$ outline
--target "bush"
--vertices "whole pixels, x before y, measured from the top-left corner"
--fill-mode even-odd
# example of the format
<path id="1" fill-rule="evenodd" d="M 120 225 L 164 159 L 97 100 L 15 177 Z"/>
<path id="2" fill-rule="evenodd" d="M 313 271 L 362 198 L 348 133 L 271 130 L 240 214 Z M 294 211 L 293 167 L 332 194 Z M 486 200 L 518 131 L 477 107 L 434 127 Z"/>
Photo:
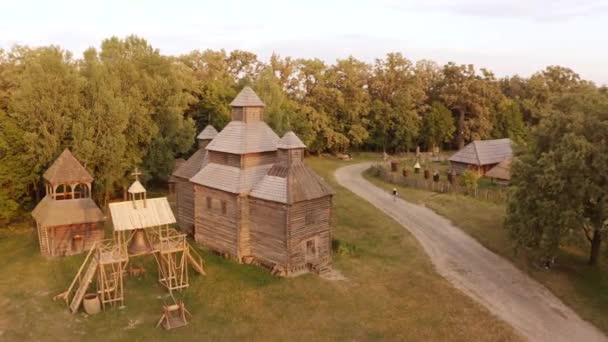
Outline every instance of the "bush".
<path id="1" fill-rule="evenodd" d="M 335 254 L 343 256 L 352 256 L 356 255 L 357 250 L 356 246 L 347 242 L 336 239 L 332 240 L 332 249 Z"/>
<path id="2" fill-rule="evenodd" d="M 480 176 L 477 172 L 471 170 L 467 170 L 460 176 L 459 181 L 459 185 L 465 188 L 468 194 L 469 193 L 470 194 L 475 193 L 478 187 Z"/>

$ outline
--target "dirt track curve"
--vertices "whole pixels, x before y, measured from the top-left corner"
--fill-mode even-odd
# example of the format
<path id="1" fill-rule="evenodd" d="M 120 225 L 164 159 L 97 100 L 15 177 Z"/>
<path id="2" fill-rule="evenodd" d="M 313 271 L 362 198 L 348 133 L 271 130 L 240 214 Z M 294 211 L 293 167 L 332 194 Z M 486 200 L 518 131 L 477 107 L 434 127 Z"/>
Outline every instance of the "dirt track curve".
<path id="1" fill-rule="evenodd" d="M 343 186 L 365 199 L 401 224 L 417 238 L 439 273 L 459 289 L 483 305 L 491 312 L 514 327 L 516 331 L 526 338 L 533 341 L 608 341 L 605 335 L 594 326 L 581 318 L 543 286 L 513 266 L 510 262 L 488 250 L 449 221 L 426 207 L 413 204 L 401 199 L 394 200 L 391 195 L 363 178 L 362 174 L 372 163 L 362 163 L 339 168 L 335 173 L 336 180 Z"/>

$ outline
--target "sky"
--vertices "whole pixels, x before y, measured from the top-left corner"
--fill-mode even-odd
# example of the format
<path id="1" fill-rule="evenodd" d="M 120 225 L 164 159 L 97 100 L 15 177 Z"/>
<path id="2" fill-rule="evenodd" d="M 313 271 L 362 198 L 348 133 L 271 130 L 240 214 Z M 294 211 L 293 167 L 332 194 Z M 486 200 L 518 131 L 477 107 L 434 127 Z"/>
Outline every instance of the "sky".
<path id="1" fill-rule="evenodd" d="M 273 53 L 300 58 L 320 58 L 330 63 L 350 55 L 368 62 L 381 58 L 388 52 L 401 52 L 411 60 L 430 59 L 442 64 L 451 61 L 490 69 L 498 76 L 515 75 L 527 76 L 549 65 L 562 65 L 572 69 L 584 78 L 600 84 L 608 84 L 608 0 L 401 0 L 348 1 L 336 0 L 279 1 L 271 0 L 242 1 L 228 0 L 203 1 L 185 0 L 160 1 L 156 0 L 103 0 L 88 1 L 58 0 L 48 1 L 2 0 L 0 4 L 0 48 L 9 48 L 16 44 L 35 46 L 57 44 L 79 56 L 90 46 L 98 47 L 103 39 L 113 36 L 123 37 L 134 34 L 144 38 L 164 54 L 181 54 L 197 49 L 240 49 L 254 52 L 264 61 Z"/>

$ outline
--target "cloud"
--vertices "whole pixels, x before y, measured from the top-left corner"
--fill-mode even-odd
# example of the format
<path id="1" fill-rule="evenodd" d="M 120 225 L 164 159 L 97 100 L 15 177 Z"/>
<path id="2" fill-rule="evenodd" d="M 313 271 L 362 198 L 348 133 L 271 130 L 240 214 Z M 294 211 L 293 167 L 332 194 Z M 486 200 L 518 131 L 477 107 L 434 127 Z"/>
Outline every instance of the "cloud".
<path id="1" fill-rule="evenodd" d="M 606 1 L 588 0 L 580 0 L 576 1 L 564 0 L 470 0 L 432 0 L 420 1 L 416 0 L 396 1 L 390 0 L 386 3 L 391 8 L 402 11 L 432 12 L 484 18 L 529 19 L 548 21 L 565 21 L 573 18 L 594 15 L 608 14 L 608 5 Z"/>

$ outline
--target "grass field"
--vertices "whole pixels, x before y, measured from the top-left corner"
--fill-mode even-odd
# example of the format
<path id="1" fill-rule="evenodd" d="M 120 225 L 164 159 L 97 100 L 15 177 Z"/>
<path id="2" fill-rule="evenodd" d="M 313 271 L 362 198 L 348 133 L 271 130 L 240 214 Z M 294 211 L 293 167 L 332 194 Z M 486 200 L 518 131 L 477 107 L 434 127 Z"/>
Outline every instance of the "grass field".
<path id="1" fill-rule="evenodd" d="M 541 269 L 523 253 L 515 254 L 503 225 L 505 214 L 505 205 L 475 199 L 467 196 L 435 193 L 406 187 L 398 186 L 400 196 L 406 200 L 425 205 L 450 220 L 489 249 L 511 260 L 515 265 L 529 274 L 543 284 L 563 301 L 574 309 L 583 318 L 593 323 L 604 332 L 608 333 L 608 269 L 608 258 L 604 257 L 599 268 L 590 267 L 586 263 L 587 259 L 586 246 L 562 248 L 558 256 L 556 265 L 550 270 Z M 395 186 L 375 177 L 369 173 L 364 176 L 375 184 L 389 191 Z"/>
<path id="2" fill-rule="evenodd" d="M 113 309 L 94 316 L 71 315 L 61 303 L 52 301 L 53 296 L 66 289 L 79 266 L 83 256 L 46 260 L 39 256 L 36 238 L 30 229 L 23 228 L 1 229 L 0 237 L 0 308 L 0 340 L 123 340 L 146 341 L 169 340 L 179 341 L 194 340 L 412 340 L 498 341 L 519 340 L 509 326 L 490 315 L 486 310 L 452 287 L 434 271 L 432 265 L 415 239 L 396 223 L 373 207 L 339 186 L 333 180 L 333 170 L 348 163 L 329 159 L 311 158 L 308 163 L 334 186 L 333 236 L 340 252 L 334 255 L 334 265 L 347 277 L 346 281 L 329 281 L 310 275 L 289 279 L 274 278 L 267 271 L 251 266 L 242 265 L 202 252 L 206 260 L 208 276 L 191 276 L 191 287 L 182 294 L 187 307 L 194 316 L 189 326 L 168 332 L 154 326 L 159 318 L 166 293 L 156 282 L 156 267 L 151 257 L 132 260 L 134 264 L 144 265 L 149 273 L 142 279 L 129 279 L 126 284 L 126 308 Z"/>

